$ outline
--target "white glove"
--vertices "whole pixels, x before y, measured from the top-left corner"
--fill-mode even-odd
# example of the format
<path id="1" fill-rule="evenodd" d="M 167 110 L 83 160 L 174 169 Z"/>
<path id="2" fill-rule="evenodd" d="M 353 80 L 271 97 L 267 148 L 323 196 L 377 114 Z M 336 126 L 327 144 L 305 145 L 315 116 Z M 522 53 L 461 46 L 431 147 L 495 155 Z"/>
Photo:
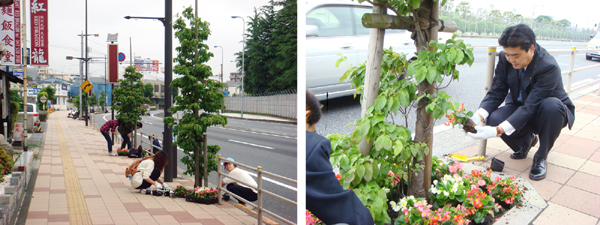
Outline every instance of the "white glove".
<path id="1" fill-rule="evenodd" d="M 496 137 L 497 131 L 496 132 L 496 127 L 488 126 L 476 126 L 475 128 L 477 131 L 478 132 L 474 134 L 472 133 L 468 133 L 468 135 L 475 139 L 480 139 L 484 140 L 489 138 Z"/>
<path id="2" fill-rule="evenodd" d="M 163 185 L 161 185 L 161 184 L 157 182 L 155 185 L 157 189 L 163 189 Z"/>
<path id="3" fill-rule="evenodd" d="M 166 183 L 164 183 L 162 184 L 164 189 L 170 189 L 170 186 Z"/>
<path id="4" fill-rule="evenodd" d="M 470 119 L 477 125 L 482 122 L 481 118 L 479 114 L 473 114 L 473 116 L 468 119 Z"/>

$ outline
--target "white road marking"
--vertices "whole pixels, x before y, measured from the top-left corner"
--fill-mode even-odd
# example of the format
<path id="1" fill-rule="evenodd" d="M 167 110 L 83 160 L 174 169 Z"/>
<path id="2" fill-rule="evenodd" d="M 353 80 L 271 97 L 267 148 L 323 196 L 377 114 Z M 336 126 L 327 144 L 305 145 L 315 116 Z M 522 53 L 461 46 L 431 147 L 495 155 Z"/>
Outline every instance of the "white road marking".
<path id="1" fill-rule="evenodd" d="M 145 121 L 143 121 L 144 123 L 152 125 L 153 123 Z"/>
<path id="2" fill-rule="evenodd" d="M 230 142 L 232 142 L 248 145 L 258 147 L 269 149 L 274 149 L 274 148 L 266 146 L 255 144 L 250 143 L 246 142 L 239 141 L 235 140 L 229 139 Z"/>
<path id="3" fill-rule="evenodd" d="M 289 189 L 295 191 L 297 191 L 296 187 L 290 186 L 274 180 L 263 176 L 262 179 L 278 185 Z M 257 177 L 257 175 L 251 172 L 247 171 L 251 176 Z"/>
<path id="4" fill-rule="evenodd" d="M 220 127 L 216 127 L 216 128 L 221 129 L 223 129 L 235 131 L 244 132 L 248 133 L 259 134 L 268 136 L 279 137 L 291 139 L 297 139 L 296 137 L 284 136 L 272 134 L 263 133 L 250 131 L 241 130 L 229 128 Z"/>

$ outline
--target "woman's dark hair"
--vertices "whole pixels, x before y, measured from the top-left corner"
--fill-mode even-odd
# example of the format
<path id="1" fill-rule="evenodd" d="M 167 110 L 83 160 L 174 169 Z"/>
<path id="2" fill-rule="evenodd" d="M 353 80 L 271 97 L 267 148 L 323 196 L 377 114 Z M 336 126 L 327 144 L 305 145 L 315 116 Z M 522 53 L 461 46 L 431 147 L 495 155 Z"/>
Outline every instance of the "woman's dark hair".
<path id="1" fill-rule="evenodd" d="M 320 104 L 317 98 L 310 91 L 306 90 L 306 110 L 310 110 L 310 114 L 307 120 L 307 124 L 311 125 L 315 124 L 320 120 L 321 116 Z"/>
<path id="2" fill-rule="evenodd" d="M 163 151 L 158 151 L 154 156 L 153 160 L 155 165 L 155 169 L 158 169 L 162 172 L 167 164 L 168 164 L 168 155 Z"/>
<path id="3" fill-rule="evenodd" d="M 519 47 L 527 52 L 530 48 L 530 47 L 536 43 L 535 38 L 535 34 L 532 29 L 528 26 L 524 24 L 519 24 L 510 26 L 503 31 L 498 40 L 499 45 L 505 47 Z"/>

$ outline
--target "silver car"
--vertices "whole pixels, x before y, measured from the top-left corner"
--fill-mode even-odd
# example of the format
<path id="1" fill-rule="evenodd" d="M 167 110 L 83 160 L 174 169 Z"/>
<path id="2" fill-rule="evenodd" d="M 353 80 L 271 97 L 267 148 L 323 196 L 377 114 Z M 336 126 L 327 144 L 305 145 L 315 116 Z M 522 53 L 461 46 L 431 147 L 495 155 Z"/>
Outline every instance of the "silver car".
<path id="1" fill-rule="evenodd" d="M 364 28 L 361 21 L 363 14 L 372 12 L 372 6 L 367 3 L 363 4 L 319 1 L 321 2 L 307 2 L 306 25 L 306 86 L 320 100 L 351 95 L 355 92 L 349 83 L 340 83 L 339 80 L 350 65 L 354 66 L 363 63 L 367 60 L 367 54 L 370 29 Z M 412 56 L 416 50 L 414 42 L 410 37 L 411 32 L 404 30 L 386 30 L 384 41 L 384 48 L 392 47 L 394 51 L 406 53 Z M 339 67 L 335 67 L 335 63 L 340 58 L 339 53 L 348 58 L 346 63 L 342 63 Z"/>

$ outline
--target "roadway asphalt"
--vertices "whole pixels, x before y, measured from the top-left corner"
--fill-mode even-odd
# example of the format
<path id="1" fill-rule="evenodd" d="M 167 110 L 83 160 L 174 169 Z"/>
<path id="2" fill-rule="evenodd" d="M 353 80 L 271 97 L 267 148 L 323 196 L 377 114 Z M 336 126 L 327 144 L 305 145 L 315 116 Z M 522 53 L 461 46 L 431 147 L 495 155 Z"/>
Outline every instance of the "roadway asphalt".
<path id="1" fill-rule="evenodd" d="M 475 60 L 471 67 L 467 65 L 457 67 L 460 73 L 460 81 L 454 81 L 446 88 L 442 90 L 451 96 L 458 102 L 464 102 L 466 110 L 476 111 L 483 97 L 484 93 L 483 85 L 485 81 L 484 72 L 486 68 L 487 52 L 487 47 L 475 47 L 473 51 Z M 316 128 L 317 133 L 324 136 L 333 133 L 351 133 L 355 127 L 351 125 L 346 126 L 346 124 L 354 122 L 360 118 L 361 109 L 359 95 L 356 100 L 351 96 L 320 102 L 325 106 L 322 109 L 324 113 Z M 600 68 L 596 68 L 575 73 L 573 77 L 572 83 L 585 82 L 591 79 L 596 79 L 600 78 Z M 546 49 L 569 49 L 573 45 L 580 49 L 585 49 L 586 43 L 554 42 L 544 41 L 540 44 L 547 44 Z M 577 53 L 574 68 L 600 64 L 598 60 L 591 61 L 585 59 L 585 53 Z M 570 57 L 570 53 L 553 54 L 562 70 L 568 70 Z M 497 40 L 489 39 L 469 39 L 465 42 L 474 44 L 478 46 L 486 46 L 492 44 L 497 45 Z M 409 115 L 407 125 L 412 132 L 414 131 L 416 116 L 414 107 Z M 405 125 L 405 118 L 399 114 L 399 115 L 392 117 L 396 124 Z M 435 125 L 440 127 L 448 120 L 444 117 L 436 121 Z M 567 82 L 566 74 L 563 78 L 563 85 Z M 447 80 L 441 86 L 446 86 Z"/>
<path id="2" fill-rule="evenodd" d="M 228 124 L 224 127 L 210 127 L 207 132 L 209 145 L 219 145 L 221 149 L 220 154 L 224 157 L 232 157 L 236 161 L 253 167 L 262 166 L 263 170 L 296 180 L 297 176 L 296 125 L 235 119 L 228 118 Z M 281 201 L 265 195 L 263 203 L 267 209 L 290 220 L 295 221 L 297 212 L 295 207 Z M 295 201 L 297 200 L 296 193 L 297 186 L 286 182 L 268 179 L 263 182 L 263 187 L 269 191 Z M 143 116 L 141 121 L 145 124 L 141 130 L 145 133 L 152 133 L 161 138 L 164 127 L 162 122 L 163 112 L 153 111 L 151 116 Z M 96 125 L 101 126 L 106 120 L 110 120 L 110 114 L 96 114 Z M 178 173 L 182 173 L 185 166 L 180 160 L 184 154 L 180 149 L 177 154 L 178 162 Z M 217 174 L 214 172 L 209 175 L 209 183 L 217 185 Z M 144 149 L 150 146 L 144 143 Z M 282 185 L 276 185 L 274 182 Z"/>

